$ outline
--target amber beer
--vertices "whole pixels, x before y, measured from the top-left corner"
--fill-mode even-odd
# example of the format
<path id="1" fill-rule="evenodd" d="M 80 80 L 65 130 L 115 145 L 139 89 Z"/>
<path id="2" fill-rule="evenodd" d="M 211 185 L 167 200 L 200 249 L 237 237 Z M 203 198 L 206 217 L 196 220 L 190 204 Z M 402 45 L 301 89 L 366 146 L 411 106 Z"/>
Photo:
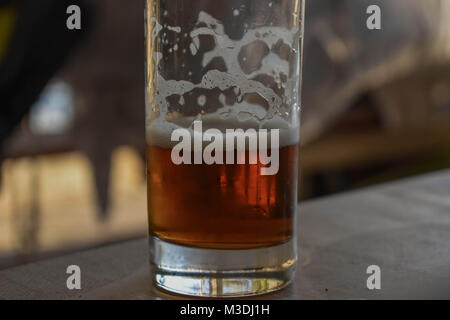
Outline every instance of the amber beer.
<path id="1" fill-rule="evenodd" d="M 298 144 L 279 148 L 279 171 L 273 175 L 260 175 L 260 168 L 264 165 L 258 160 L 257 164 L 191 164 L 175 165 L 171 160 L 171 149 L 158 146 L 147 145 L 148 216 L 150 234 L 169 242 L 193 247 L 223 249 L 242 249 L 264 247 L 284 243 L 293 236 L 293 222 L 297 196 Z"/>

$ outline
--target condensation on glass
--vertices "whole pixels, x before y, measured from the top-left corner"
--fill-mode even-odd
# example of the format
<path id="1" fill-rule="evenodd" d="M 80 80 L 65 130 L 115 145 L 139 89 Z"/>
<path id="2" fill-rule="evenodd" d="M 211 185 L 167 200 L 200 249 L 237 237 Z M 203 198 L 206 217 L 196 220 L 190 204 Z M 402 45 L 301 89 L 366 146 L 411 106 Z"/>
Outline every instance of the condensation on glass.
<path id="1" fill-rule="evenodd" d="M 302 52 L 303 0 L 146 0 L 146 122 L 149 236 L 152 278 L 156 286 L 175 293 L 210 297 L 255 295 L 281 289 L 292 280 L 297 259 L 295 223 L 297 208 L 297 194 L 299 123 L 300 105 L 299 98 Z M 203 130 L 214 128 L 225 135 L 227 129 L 279 130 L 278 173 L 271 175 L 261 175 L 262 162 L 238 164 L 173 164 L 171 152 L 177 142 L 171 140 L 173 131 L 181 128 L 192 132 L 194 121 L 201 121 Z"/>

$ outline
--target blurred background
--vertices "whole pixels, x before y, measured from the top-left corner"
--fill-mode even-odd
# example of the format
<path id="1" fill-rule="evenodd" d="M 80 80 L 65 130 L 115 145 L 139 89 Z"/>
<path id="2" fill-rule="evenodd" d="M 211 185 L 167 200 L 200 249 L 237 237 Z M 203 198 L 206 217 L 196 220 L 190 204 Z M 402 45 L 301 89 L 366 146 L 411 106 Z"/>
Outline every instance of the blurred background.
<path id="1" fill-rule="evenodd" d="M 145 167 L 144 102 L 144 0 L 93 0 L 77 1 L 55 0 L 0 0 L 0 269 L 68 252 L 142 236 L 147 232 Z M 302 120 L 302 141 L 299 198 L 305 200 L 450 167 L 450 0 L 369 0 L 309 0 L 306 6 Z M 382 15 L 382 30 L 368 30 L 366 8 L 374 4 L 380 5 Z M 81 9 L 82 30 L 66 29 L 67 7 L 76 3 Z"/>

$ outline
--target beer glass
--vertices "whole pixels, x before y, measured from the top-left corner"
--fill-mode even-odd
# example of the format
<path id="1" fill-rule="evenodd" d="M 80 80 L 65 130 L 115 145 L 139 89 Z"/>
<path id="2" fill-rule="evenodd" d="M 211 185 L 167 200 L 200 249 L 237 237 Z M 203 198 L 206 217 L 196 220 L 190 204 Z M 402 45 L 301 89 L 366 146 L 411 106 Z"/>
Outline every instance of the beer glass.
<path id="1" fill-rule="evenodd" d="M 148 208 L 150 259 L 152 279 L 157 287 L 174 293 L 207 297 L 229 297 L 262 294 L 280 289 L 288 285 L 293 277 L 297 260 L 296 233 L 298 157 L 300 104 L 299 99 L 302 51 L 304 0 L 146 0 L 146 130 L 147 152 Z"/>

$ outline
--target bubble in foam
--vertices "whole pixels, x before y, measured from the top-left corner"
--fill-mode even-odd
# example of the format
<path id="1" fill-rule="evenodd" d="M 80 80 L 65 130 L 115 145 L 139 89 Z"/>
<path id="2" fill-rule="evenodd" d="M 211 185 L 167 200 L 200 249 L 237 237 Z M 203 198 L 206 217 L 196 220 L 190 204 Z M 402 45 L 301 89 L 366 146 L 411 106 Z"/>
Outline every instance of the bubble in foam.
<path id="1" fill-rule="evenodd" d="M 225 110 L 227 111 L 220 112 L 219 115 L 221 118 L 225 120 L 225 119 L 229 118 L 231 114 L 231 110 Z"/>
<path id="2" fill-rule="evenodd" d="M 200 41 L 198 37 L 194 37 L 190 45 L 191 54 L 195 56 L 197 53 L 200 46 Z"/>
<path id="3" fill-rule="evenodd" d="M 219 96 L 219 98 L 218 98 L 220 103 L 223 105 L 227 104 L 226 103 L 226 97 L 222 92 Z"/>
<path id="4" fill-rule="evenodd" d="M 238 9 L 234 9 L 233 11 L 233 15 L 235 16 L 239 16 L 240 12 Z"/>
<path id="5" fill-rule="evenodd" d="M 204 95 L 200 95 L 197 100 L 198 104 L 203 107 L 206 103 L 206 97 Z"/>
<path id="6" fill-rule="evenodd" d="M 195 56 L 197 53 L 197 49 L 193 43 L 191 43 L 190 46 L 190 50 L 192 55 Z"/>
<path id="7" fill-rule="evenodd" d="M 250 120 L 253 116 L 254 115 L 250 112 L 246 111 L 242 111 L 238 113 L 237 118 L 240 121 L 244 122 Z"/>
<path id="8" fill-rule="evenodd" d="M 173 31 L 177 33 L 180 33 L 181 31 L 181 27 L 175 26 L 167 26 L 167 29 Z"/>

